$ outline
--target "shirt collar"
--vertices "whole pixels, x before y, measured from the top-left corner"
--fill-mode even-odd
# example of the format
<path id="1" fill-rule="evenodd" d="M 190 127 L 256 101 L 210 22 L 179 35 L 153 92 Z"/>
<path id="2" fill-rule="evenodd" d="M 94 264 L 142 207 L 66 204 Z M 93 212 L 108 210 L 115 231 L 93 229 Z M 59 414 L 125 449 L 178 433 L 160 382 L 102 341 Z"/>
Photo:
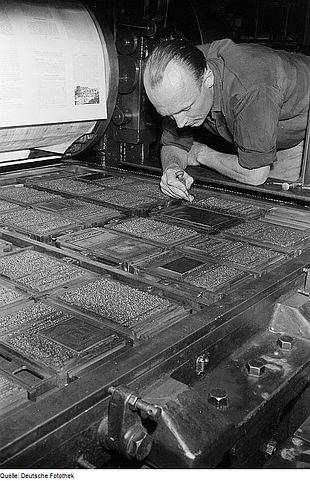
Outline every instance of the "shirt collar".
<path id="1" fill-rule="evenodd" d="M 214 76 L 213 95 L 213 102 L 212 107 L 210 112 L 211 116 L 213 112 L 221 112 L 223 86 L 223 82 L 224 64 L 223 60 L 220 58 L 208 58 L 207 56 L 206 61 L 207 65 L 211 68 Z"/>

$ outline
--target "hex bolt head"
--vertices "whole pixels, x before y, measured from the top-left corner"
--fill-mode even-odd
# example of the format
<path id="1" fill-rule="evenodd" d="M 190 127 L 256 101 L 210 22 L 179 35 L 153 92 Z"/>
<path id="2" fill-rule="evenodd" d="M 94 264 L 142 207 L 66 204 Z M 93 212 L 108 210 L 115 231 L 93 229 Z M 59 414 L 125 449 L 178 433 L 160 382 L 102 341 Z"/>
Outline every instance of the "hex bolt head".
<path id="1" fill-rule="evenodd" d="M 271 440 L 270 439 L 266 445 L 265 451 L 267 455 L 272 456 L 275 452 L 277 448 L 277 444 L 276 440 L 272 439 Z"/>
<path id="2" fill-rule="evenodd" d="M 219 409 L 222 408 L 226 408 L 228 405 L 228 397 L 226 392 L 222 389 L 213 389 L 209 392 L 208 397 L 208 402 L 212 405 Z"/>
<path id="3" fill-rule="evenodd" d="M 246 363 L 246 368 L 249 375 L 249 376 L 258 377 L 259 377 L 264 373 L 265 369 L 265 363 L 260 359 L 252 359 Z"/>
<path id="4" fill-rule="evenodd" d="M 141 461 L 147 457 L 151 450 L 152 446 L 152 438 L 143 427 L 135 432 L 133 434 L 130 438 L 126 449 L 127 455 L 131 458 L 138 459 L 136 460 Z"/>
<path id="5" fill-rule="evenodd" d="M 290 335 L 283 334 L 278 338 L 277 343 L 279 346 L 281 350 L 291 350 L 293 346 L 293 341 L 294 341 L 293 337 L 289 336 Z"/>

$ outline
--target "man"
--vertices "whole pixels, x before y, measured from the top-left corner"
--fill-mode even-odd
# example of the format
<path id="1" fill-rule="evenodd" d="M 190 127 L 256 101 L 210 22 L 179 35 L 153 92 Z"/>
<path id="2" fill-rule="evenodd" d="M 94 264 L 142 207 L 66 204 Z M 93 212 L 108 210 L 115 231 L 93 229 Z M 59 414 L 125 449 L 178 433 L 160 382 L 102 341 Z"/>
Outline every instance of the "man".
<path id="1" fill-rule="evenodd" d="M 237 181 L 252 185 L 261 185 L 270 176 L 287 180 L 296 180 L 299 176 L 309 103 L 310 83 L 310 57 L 271 49 L 260 45 L 250 44 L 236 44 L 231 40 L 226 39 L 196 47 L 184 40 L 170 40 L 159 43 L 147 59 L 144 75 L 144 84 L 148 97 L 159 113 L 164 117 L 161 156 L 163 171 L 161 190 L 169 196 L 193 200 L 188 192 L 194 180 L 184 170 L 187 165 L 205 165 Z M 194 142 L 194 127 L 204 126 L 207 130 L 220 136 L 235 146 L 237 154 L 226 154 L 220 153 L 203 144 Z"/>

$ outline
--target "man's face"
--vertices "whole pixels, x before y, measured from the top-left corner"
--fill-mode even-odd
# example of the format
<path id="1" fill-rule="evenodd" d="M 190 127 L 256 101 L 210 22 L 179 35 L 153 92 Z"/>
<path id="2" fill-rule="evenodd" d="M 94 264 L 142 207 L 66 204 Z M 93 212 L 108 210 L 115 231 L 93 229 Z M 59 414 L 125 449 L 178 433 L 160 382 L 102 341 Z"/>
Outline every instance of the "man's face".
<path id="1" fill-rule="evenodd" d="M 147 95 L 159 114 L 163 116 L 168 116 L 175 120 L 176 124 L 180 128 L 187 126 L 194 127 L 200 126 L 204 121 L 212 106 L 213 100 L 213 83 L 214 79 L 212 71 L 206 68 L 202 84 L 200 86 L 193 77 L 192 73 L 186 68 L 173 61 L 167 65 L 161 85 L 151 88 L 148 81 L 148 71 L 145 72 L 144 79 L 144 83 Z"/>

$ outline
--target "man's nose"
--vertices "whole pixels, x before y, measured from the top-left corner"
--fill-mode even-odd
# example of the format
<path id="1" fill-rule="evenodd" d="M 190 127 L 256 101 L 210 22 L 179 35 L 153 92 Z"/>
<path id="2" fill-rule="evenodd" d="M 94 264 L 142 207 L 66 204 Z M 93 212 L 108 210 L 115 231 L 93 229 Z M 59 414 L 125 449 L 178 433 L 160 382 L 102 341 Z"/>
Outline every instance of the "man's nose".
<path id="1" fill-rule="evenodd" d="M 178 127 L 179 128 L 183 128 L 185 126 L 186 120 L 185 115 L 183 114 L 178 114 L 174 116 L 174 119 Z"/>

